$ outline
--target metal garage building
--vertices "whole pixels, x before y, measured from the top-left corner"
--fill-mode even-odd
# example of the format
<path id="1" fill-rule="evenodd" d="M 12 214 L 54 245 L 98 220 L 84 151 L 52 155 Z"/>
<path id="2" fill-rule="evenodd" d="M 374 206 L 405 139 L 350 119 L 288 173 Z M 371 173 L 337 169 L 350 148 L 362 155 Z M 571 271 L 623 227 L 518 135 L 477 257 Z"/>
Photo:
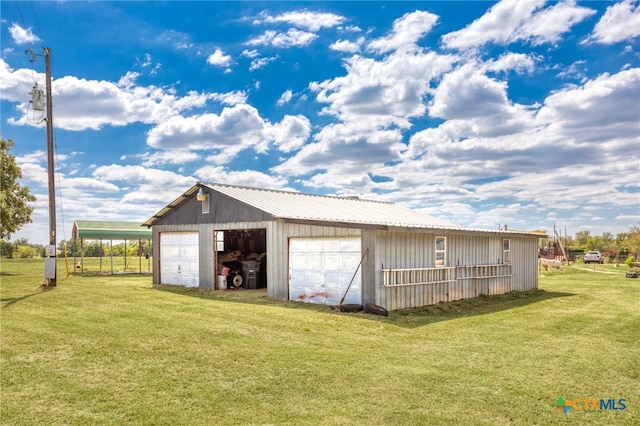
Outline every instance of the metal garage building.
<path id="1" fill-rule="evenodd" d="M 447 221 L 418 213 L 391 203 L 358 199 L 354 197 L 335 197 L 199 182 L 143 224 L 153 229 L 153 284 L 174 284 L 211 290 L 219 288 L 219 274 L 230 272 L 229 280 L 237 273 L 234 283 L 247 288 L 266 288 L 269 297 L 337 305 L 349 287 L 344 303 L 374 303 L 391 310 L 415 307 L 480 296 L 536 289 L 538 284 L 537 251 L 539 234 L 531 232 L 465 229 Z"/>

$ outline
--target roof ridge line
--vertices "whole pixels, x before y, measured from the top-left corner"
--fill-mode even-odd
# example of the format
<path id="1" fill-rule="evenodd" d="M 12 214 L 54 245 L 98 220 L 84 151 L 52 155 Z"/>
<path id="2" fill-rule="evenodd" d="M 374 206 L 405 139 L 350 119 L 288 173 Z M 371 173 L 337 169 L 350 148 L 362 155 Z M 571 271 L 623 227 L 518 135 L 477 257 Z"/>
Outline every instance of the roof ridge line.
<path id="1" fill-rule="evenodd" d="M 388 201 L 366 199 L 360 198 L 357 196 L 343 196 L 320 194 L 314 194 L 302 192 L 284 190 L 265 188 L 260 188 L 247 186 L 210 182 L 199 182 L 197 183 L 211 187 L 219 186 L 231 188 L 235 188 L 265 192 L 271 192 L 301 196 L 325 198 L 354 201 L 376 203 L 393 205 L 397 205 L 395 203 Z"/>

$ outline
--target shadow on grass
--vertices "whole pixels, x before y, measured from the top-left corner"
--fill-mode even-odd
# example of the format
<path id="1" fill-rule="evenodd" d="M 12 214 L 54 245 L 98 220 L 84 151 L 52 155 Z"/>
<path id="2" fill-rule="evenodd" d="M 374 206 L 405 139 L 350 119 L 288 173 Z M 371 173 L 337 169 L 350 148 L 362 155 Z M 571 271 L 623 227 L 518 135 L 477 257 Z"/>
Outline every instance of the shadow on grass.
<path id="1" fill-rule="evenodd" d="M 21 273 L 14 273 L 10 272 L 0 271 L 0 277 L 3 277 L 8 276 L 6 277 L 13 276 L 18 276 L 25 275 L 27 274 Z"/>
<path id="2" fill-rule="evenodd" d="M 55 289 L 55 287 L 44 286 L 40 286 L 37 291 L 20 297 L 6 298 L 0 298 L 0 304 L 1 302 L 0 308 L 5 309 L 12 305 L 16 303 L 24 300 L 41 294 L 49 291 Z"/>
<path id="3" fill-rule="evenodd" d="M 266 293 L 266 289 L 250 290 L 204 291 L 198 289 L 167 285 L 154 285 L 153 289 L 202 299 L 247 304 L 280 307 L 290 309 L 298 309 L 335 314 L 349 318 L 357 318 L 392 324 L 402 327 L 409 328 L 419 327 L 433 323 L 465 317 L 483 315 L 513 309 L 556 298 L 574 296 L 574 293 L 556 292 L 551 292 L 543 290 L 536 290 L 498 295 L 484 296 L 422 307 L 391 311 L 388 317 L 369 314 L 363 312 L 353 313 L 344 313 L 339 311 L 336 306 L 290 301 L 269 298 Z"/>
<path id="4" fill-rule="evenodd" d="M 401 310 L 390 313 L 390 322 L 402 327 L 413 328 L 443 321 L 473 316 L 477 316 L 515 309 L 551 299 L 574 296 L 576 294 L 561 292 L 551 292 L 543 290 L 533 290 L 524 292 L 515 292 L 501 295 L 481 296 L 474 298 L 415 308 Z"/>

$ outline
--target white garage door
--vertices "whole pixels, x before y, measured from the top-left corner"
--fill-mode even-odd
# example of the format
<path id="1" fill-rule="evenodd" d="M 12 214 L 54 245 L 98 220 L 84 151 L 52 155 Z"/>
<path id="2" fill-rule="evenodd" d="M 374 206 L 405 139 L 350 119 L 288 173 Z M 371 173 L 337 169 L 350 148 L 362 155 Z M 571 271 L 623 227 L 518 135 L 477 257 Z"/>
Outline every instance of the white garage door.
<path id="1" fill-rule="evenodd" d="M 165 284 L 182 285 L 188 287 L 198 287 L 199 283 L 199 252 L 198 248 L 199 240 L 197 232 L 164 232 L 160 234 L 160 257 L 161 271 L 160 278 L 161 284 Z"/>
<path id="2" fill-rule="evenodd" d="M 289 243 L 289 299 L 314 303 L 337 305 L 344 294 L 360 262 L 361 256 L 361 238 L 350 238 L 290 238 Z M 361 276 L 359 268 L 345 299 L 344 303 L 361 304 Z"/>

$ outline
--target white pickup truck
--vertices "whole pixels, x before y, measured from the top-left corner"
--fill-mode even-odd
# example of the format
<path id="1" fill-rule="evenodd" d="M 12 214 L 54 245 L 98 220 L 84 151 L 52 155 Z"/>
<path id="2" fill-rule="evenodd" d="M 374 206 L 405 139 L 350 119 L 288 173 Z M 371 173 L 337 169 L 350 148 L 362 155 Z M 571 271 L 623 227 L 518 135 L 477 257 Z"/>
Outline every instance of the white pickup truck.
<path id="1" fill-rule="evenodd" d="M 602 264 L 604 260 L 602 254 L 598 251 L 590 251 L 585 254 L 584 253 L 583 261 L 585 264 L 590 263 L 597 263 Z"/>

